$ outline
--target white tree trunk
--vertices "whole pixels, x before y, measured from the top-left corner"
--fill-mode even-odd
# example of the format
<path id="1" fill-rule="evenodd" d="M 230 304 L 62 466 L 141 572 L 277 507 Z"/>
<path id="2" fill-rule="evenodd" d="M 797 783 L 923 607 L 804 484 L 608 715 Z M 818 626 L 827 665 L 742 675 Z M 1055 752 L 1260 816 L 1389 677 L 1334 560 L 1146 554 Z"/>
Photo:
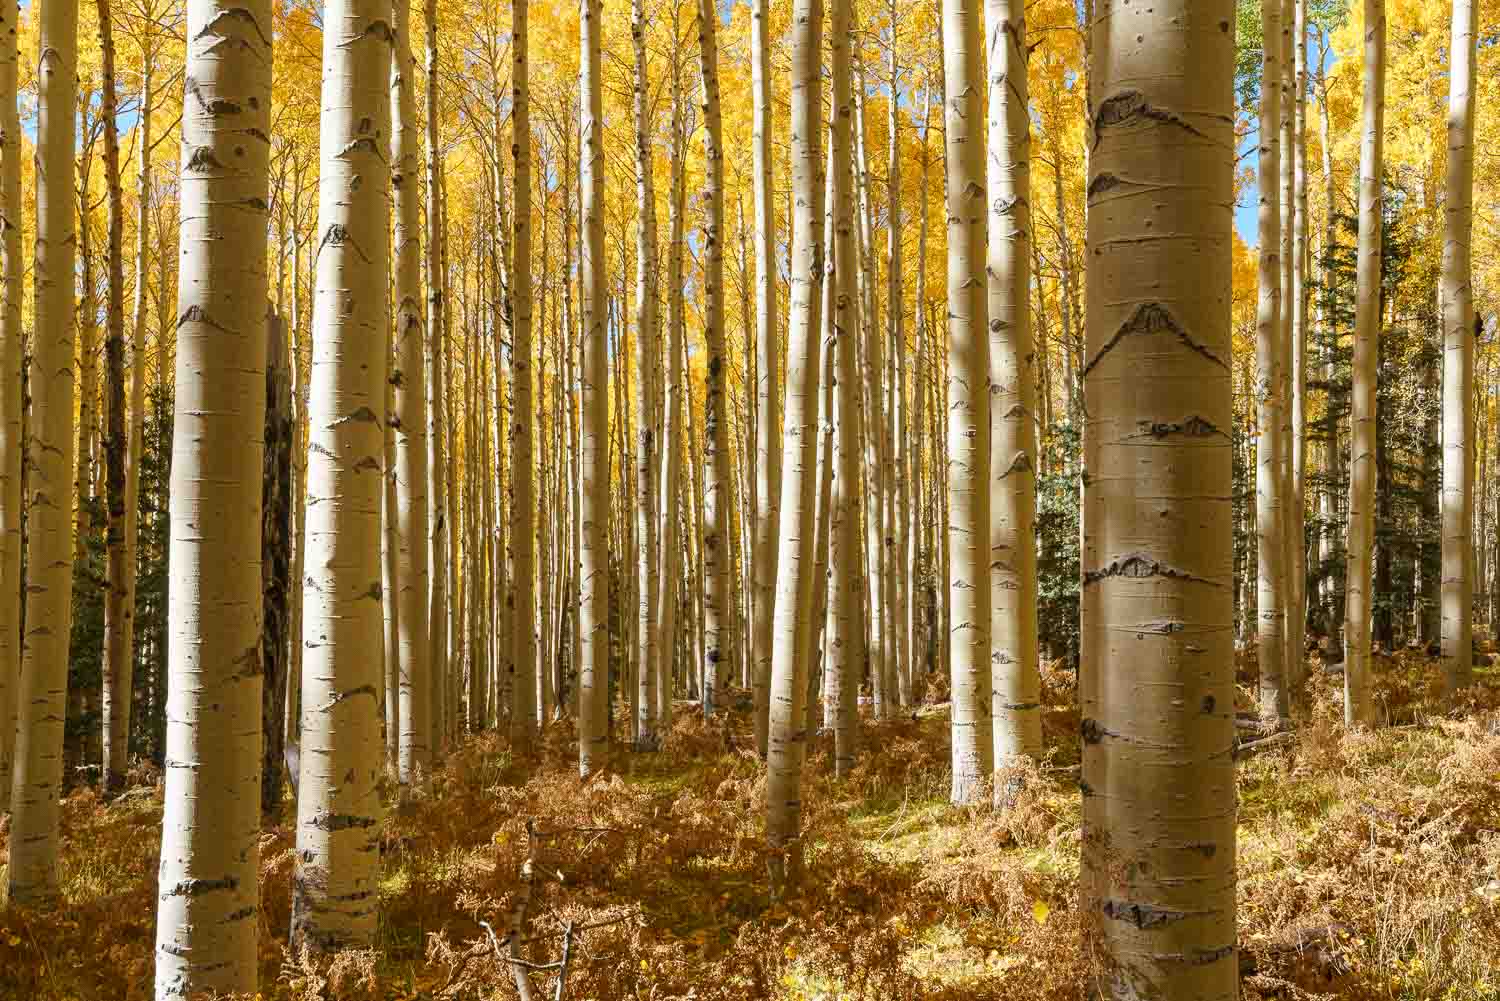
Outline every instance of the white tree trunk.
<path id="1" fill-rule="evenodd" d="M 989 533 L 990 451 L 989 354 L 985 268 L 987 213 L 985 147 L 978 132 L 984 119 L 982 51 L 983 32 L 978 5 L 964 0 L 943 0 L 943 45 L 947 99 L 945 105 L 948 241 L 948 349 L 947 464 L 951 565 L 947 585 L 953 632 L 951 643 L 952 709 L 952 801 L 961 805 L 980 798 L 992 767 Z"/>
<path id="2" fill-rule="evenodd" d="M 12 788 L 8 898 L 12 903 L 36 903 L 57 896 L 58 801 L 63 775 L 63 746 L 72 609 L 74 433 L 74 388 L 75 328 L 73 306 L 75 251 L 74 186 L 74 120 L 77 73 L 77 0 L 44 0 L 37 15 L 40 31 L 37 94 L 34 282 L 30 428 L 28 493 L 26 625 L 16 699 L 17 727 Z"/>
<path id="3" fill-rule="evenodd" d="M 1472 532 L 1474 355 L 1477 332 L 1474 310 L 1470 244 L 1473 220 L 1473 159 L 1476 70 L 1476 16 L 1474 0 L 1454 0 L 1449 63 L 1448 151 L 1441 286 L 1443 334 L 1443 414 L 1441 644 L 1445 690 L 1450 697 L 1472 682 L 1472 596 L 1474 584 L 1470 538 Z"/>
<path id="4" fill-rule="evenodd" d="M 1090 115 L 1094 136 L 1088 184 L 1084 446 L 1081 703 L 1083 823 L 1080 881 L 1084 950 L 1097 964 L 1080 993 L 1113 1001 L 1232 1001 L 1236 998 L 1234 696 L 1232 633 L 1230 288 L 1232 252 L 1234 5 L 1228 0 L 1159 0 L 1131 14 L 1127 37 L 1115 8 L 1101 4 L 1094 20 Z"/>
<path id="5" fill-rule="evenodd" d="M 387 120 L 392 41 L 390 0 L 333 0 L 325 6 L 318 227 L 309 412 L 307 546 L 303 623 L 302 725 L 292 923 L 293 944 L 319 951 L 370 946 L 376 928 L 378 857 L 374 838 L 382 810 L 378 787 L 381 771 L 378 697 L 382 642 L 380 539 L 389 312 L 387 296 L 390 210 Z"/>
<path id="6" fill-rule="evenodd" d="M 0 3 L 0 813 L 9 812 L 16 729 L 19 671 L 22 660 L 20 574 L 21 552 L 21 464 L 25 444 L 22 439 L 21 370 L 24 346 L 22 321 L 24 262 L 22 255 L 21 135 L 17 102 L 19 8 L 15 2 Z"/>
<path id="7" fill-rule="evenodd" d="M 215 992 L 254 992 L 257 986 L 262 686 L 261 526 L 266 345 L 266 239 L 271 88 L 272 10 L 268 0 L 229 4 L 199 0 L 188 7 L 187 96 L 182 121 L 181 220 L 172 470 L 166 771 L 157 914 L 155 996 L 160 1001 Z"/>

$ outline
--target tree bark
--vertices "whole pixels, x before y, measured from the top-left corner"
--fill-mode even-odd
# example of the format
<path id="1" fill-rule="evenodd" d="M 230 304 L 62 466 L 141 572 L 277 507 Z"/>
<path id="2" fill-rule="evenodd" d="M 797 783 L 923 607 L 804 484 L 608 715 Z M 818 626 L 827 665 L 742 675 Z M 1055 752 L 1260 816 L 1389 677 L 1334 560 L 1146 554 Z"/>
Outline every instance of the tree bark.
<path id="1" fill-rule="evenodd" d="M 424 353 L 428 384 L 427 446 L 428 550 L 428 610 L 429 650 L 426 676 L 412 675 L 410 685 L 423 687 L 422 693 L 411 693 L 412 733 L 409 754 L 403 755 L 409 782 L 430 767 L 432 758 L 442 747 L 442 690 L 449 668 L 450 631 L 449 600 L 449 535 L 448 484 L 453 482 L 448 470 L 445 358 L 447 354 L 445 331 L 447 306 L 445 294 L 444 202 L 439 139 L 439 77 L 437 43 L 436 0 L 424 0 L 426 103 L 426 247 L 427 305 Z M 415 729 L 425 723 L 425 734 Z"/>
<path id="2" fill-rule="evenodd" d="M 157 1000 L 256 991 L 260 815 L 262 681 L 261 538 L 266 342 L 266 235 L 271 87 L 272 9 L 267 0 L 192 3 L 187 10 L 187 97 L 182 123 L 181 214 L 170 517 L 169 664 L 164 805 L 157 910 L 155 993 Z"/>
<path id="3" fill-rule="evenodd" d="M 274 310 L 267 311 L 266 323 L 265 410 L 263 428 L 263 469 L 261 539 L 261 580 L 263 608 L 262 641 L 262 748 L 260 784 L 261 812 L 266 819 L 275 818 L 281 799 L 285 737 L 285 702 L 289 655 L 290 595 L 295 581 L 291 574 L 291 470 L 294 435 L 291 406 L 291 380 L 287 360 L 287 346 L 281 318 Z"/>
<path id="4" fill-rule="evenodd" d="M 990 463 L 991 489 L 989 525 L 991 583 L 990 602 L 994 766 L 1001 768 L 1019 758 L 1040 756 L 1042 745 L 1037 626 L 1037 560 L 1035 536 L 1035 353 L 1030 326 L 1030 122 L 1028 104 L 1025 0 L 986 0 L 986 34 L 989 41 L 988 155 L 993 179 L 990 186 L 991 217 L 987 265 L 990 369 Z M 997 800 L 1004 794 L 997 784 Z"/>
<path id="5" fill-rule="evenodd" d="M 1443 464 L 1441 612 L 1441 650 L 1445 691 L 1450 698 L 1473 681 L 1471 664 L 1473 581 L 1470 535 L 1472 530 L 1474 353 L 1478 326 L 1474 313 L 1470 250 L 1473 215 L 1473 156 L 1476 71 L 1476 25 L 1474 0 L 1454 0 L 1449 63 L 1448 151 L 1440 300 L 1443 308 Z"/>
<path id="6" fill-rule="evenodd" d="M 820 158 L 823 123 L 820 75 L 823 17 L 823 0 L 796 0 L 793 12 L 790 121 L 792 180 L 797 215 L 793 231 L 791 304 L 787 354 L 787 389 L 780 508 L 795 531 L 780 534 L 775 612 L 767 767 L 767 834 L 772 895 L 779 896 L 798 879 L 801 857 L 799 838 L 801 773 L 807 737 L 805 707 L 808 663 L 812 649 L 813 622 L 807 611 L 812 598 L 817 476 L 817 420 L 819 389 L 819 330 L 822 260 Z M 833 0 L 832 32 L 835 102 L 848 90 L 849 0 Z M 837 111 L 847 141 L 848 101 Z"/>
<path id="7" fill-rule="evenodd" d="M 1345 614 L 1345 722 L 1351 726 L 1373 723 L 1369 684 L 1372 614 L 1374 602 L 1372 568 L 1377 439 L 1376 390 L 1381 312 L 1382 211 L 1385 50 L 1386 25 L 1384 0 L 1363 0 L 1364 31 L 1362 108 L 1354 347 L 1352 367 L 1350 468 Z"/>
<path id="8" fill-rule="evenodd" d="M 77 71 L 77 3 L 72 0 L 44 0 L 37 15 L 40 32 L 37 92 L 34 283 L 29 432 L 36 439 L 28 458 L 24 635 L 17 695 L 17 731 L 14 756 L 7 900 L 21 905 L 55 899 L 59 889 L 57 865 L 59 796 L 63 775 L 64 720 L 66 713 L 74 545 L 71 490 L 75 472 L 73 367 L 76 346 L 73 301 L 75 253 L 74 130 Z"/>
<path id="9" fill-rule="evenodd" d="M 387 119 L 392 37 L 389 0 L 332 0 L 324 10 L 322 134 L 308 444 L 307 572 L 303 619 L 303 707 L 291 935 L 294 947 L 322 951 L 369 947 L 375 932 L 378 905 L 376 831 L 383 810 L 378 788 L 383 758 L 379 740 L 378 672 L 382 659 L 381 547 L 386 391 L 389 350 L 389 228 Z"/>
<path id="10" fill-rule="evenodd" d="M 21 170 L 22 142 L 17 101 L 19 8 L 15 2 L 0 3 L 0 813 L 9 812 L 17 720 L 19 672 L 22 660 L 21 635 L 21 524 L 22 504 L 21 471 L 26 444 L 22 436 L 22 372 L 25 336 L 22 317 L 25 264 L 22 255 L 23 216 Z"/>
<path id="11" fill-rule="evenodd" d="M 1228 0 L 1160 0 L 1132 16 L 1128 43 L 1118 29 L 1117 10 L 1101 4 L 1094 22 L 1087 230 L 1084 468 L 1080 680 L 1083 813 L 1081 891 L 1085 952 L 1098 963 L 1082 993 L 1116 1001 L 1234 1001 L 1238 983 L 1235 920 L 1234 662 L 1232 652 L 1232 448 L 1230 283 L 1232 266 L 1234 5 Z M 1149 445 L 1153 460 L 1141 461 L 1142 444 Z"/>
<path id="12" fill-rule="evenodd" d="M 984 109 L 980 9 L 966 0 L 943 0 L 943 44 L 947 99 L 945 105 L 948 241 L 948 369 L 947 442 L 950 566 L 947 583 L 953 633 L 951 641 L 952 735 L 952 802 L 962 805 L 981 798 L 992 767 L 989 529 L 990 454 L 989 353 L 986 284 L 984 277 L 988 209 L 985 150 L 979 134 Z"/>

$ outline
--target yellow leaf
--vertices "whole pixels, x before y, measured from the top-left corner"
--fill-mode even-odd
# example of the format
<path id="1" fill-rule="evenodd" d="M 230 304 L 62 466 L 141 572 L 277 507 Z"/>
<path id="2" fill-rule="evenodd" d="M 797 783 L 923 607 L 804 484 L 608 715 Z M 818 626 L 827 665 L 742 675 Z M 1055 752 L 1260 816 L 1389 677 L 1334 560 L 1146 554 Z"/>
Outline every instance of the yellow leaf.
<path id="1" fill-rule="evenodd" d="M 1044 901 L 1040 899 L 1034 902 L 1032 909 L 1032 915 L 1037 924 L 1045 924 L 1050 914 L 1050 906 Z"/>
<path id="2" fill-rule="evenodd" d="M 16 947 L 21 944 L 21 940 L 19 936 L 12 934 L 7 937 L 8 944 L 12 947 Z"/>
<path id="3" fill-rule="evenodd" d="M 784 955 L 789 960 L 795 960 L 797 956 L 797 950 L 793 945 L 789 944 L 784 947 Z"/>

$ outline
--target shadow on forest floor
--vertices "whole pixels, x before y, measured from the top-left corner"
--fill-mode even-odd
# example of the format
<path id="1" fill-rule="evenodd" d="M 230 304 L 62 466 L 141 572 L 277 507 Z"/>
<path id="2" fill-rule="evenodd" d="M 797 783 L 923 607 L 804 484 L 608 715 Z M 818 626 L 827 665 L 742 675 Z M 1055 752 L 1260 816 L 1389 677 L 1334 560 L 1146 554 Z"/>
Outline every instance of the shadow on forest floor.
<path id="1" fill-rule="evenodd" d="M 1049 757 L 1009 812 L 950 806 L 946 705 L 933 704 L 895 722 L 865 724 L 862 755 L 851 778 L 832 781 L 830 741 L 819 736 L 809 749 L 804 797 L 805 876 L 800 894 L 780 905 L 768 900 L 763 829 L 765 785 L 745 714 L 710 726 L 683 704 L 661 752 L 613 752 L 602 775 L 580 785 L 570 723 L 552 724 L 531 761 L 514 761 L 505 738 L 488 733 L 467 740 L 419 792 L 392 806 L 383 829 L 382 925 L 375 950 L 317 959 L 286 951 L 293 836 L 287 821 L 262 835 L 261 990 L 266 999 L 512 998 L 517 993 L 479 921 L 504 928 L 528 850 L 527 821 L 542 832 L 526 957 L 538 965 L 557 961 L 567 923 L 575 925 L 565 996 L 569 999 L 1079 999 L 1088 976 L 1078 946 L 1079 801 L 1076 780 L 1078 718 L 1070 673 L 1049 670 L 1045 682 Z M 1378 661 L 1377 693 L 1390 728 L 1346 735 L 1333 677 L 1314 666 L 1306 712 L 1294 740 L 1241 764 L 1238 842 L 1242 997 L 1478 1001 L 1500 998 L 1500 680 L 1485 672 L 1462 718 L 1435 715 L 1436 664 L 1413 653 Z M 0 909 L 0 999 L 149 999 L 161 788 L 143 767 L 135 792 L 107 807 L 88 788 L 71 793 L 64 805 L 62 868 L 68 907 L 49 911 Z M 555 971 L 531 973 L 538 996 L 552 997 Z M 1254 664 L 1241 663 L 1241 702 L 1250 706 Z"/>

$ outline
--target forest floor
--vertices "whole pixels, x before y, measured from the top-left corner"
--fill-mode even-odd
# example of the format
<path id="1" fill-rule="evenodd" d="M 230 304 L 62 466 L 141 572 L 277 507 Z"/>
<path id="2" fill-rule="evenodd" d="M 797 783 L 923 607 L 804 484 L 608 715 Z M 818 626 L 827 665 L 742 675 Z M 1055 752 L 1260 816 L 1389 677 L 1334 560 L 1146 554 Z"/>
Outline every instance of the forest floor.
<path id="1" fill-rule="evenodd" d="M 664 750 L 653 754 L 614 753 L 604 774 L 579 786 L 571 725 L 552 725 L 535 760 L 513 761 L 504 739 L 487 734 L 464 742 L 421 792 L 392 807 L 383 828 L 382 924 L 375 950 L 321 959 L 293 956 L 286 948 L 294 835 L 287 819 L 262 835 L 261 988 L 265 999 L 511 999 L 517 992 L 480 922 L 503 934 L 528 852 L 528 822 L 539 835 L 525 955 L 534 964 L 556 963 L 569 939 L 564 999 L 587 999 L 1077 999 L 1088 976 L 1079 950 L 1077 712 L 1072 674 L 1052 669 L 1045 677 L 1047 759 L 1011 811 L 949 806 L 947 707 L 939 700 L 898 721 L 866 725 L 861 761 L 850 779 L 832 781 L 829 740 L 819 737 L 809 753 L 804 803 L 806 876 L 800 894 L 782 905 L 769 902 L 763 841 L 765 784 L 744 713 L 709 727 L 683 703 Z M 1377 700 L 1387 726 L 1367 734 L 1344 734 L 1334 676 L 1313 665 L 1308 712 L 1293 737 L 1242 762 L 1239 775 L 1238 886 L 1243 998 L 1500 1000 L 1500 672 L 1484 668 L 1464 714 L 1438 715 L 1436 662 L 1404 652 L 1378 661 Z M 45 1001 L 150 998 L 161 796 L 156 778 L 143 768 L 135 791 L 106 807 L 91 788 L 73 791 L 64 803 L 62 860 L 65 909 L 0 909 L 0 998 Z M 557 970 L 530 972 L 535 997 L 556 997 Z M 1241 709 L 1251 707 L 1253 667 L 1242 666 Z"/>

